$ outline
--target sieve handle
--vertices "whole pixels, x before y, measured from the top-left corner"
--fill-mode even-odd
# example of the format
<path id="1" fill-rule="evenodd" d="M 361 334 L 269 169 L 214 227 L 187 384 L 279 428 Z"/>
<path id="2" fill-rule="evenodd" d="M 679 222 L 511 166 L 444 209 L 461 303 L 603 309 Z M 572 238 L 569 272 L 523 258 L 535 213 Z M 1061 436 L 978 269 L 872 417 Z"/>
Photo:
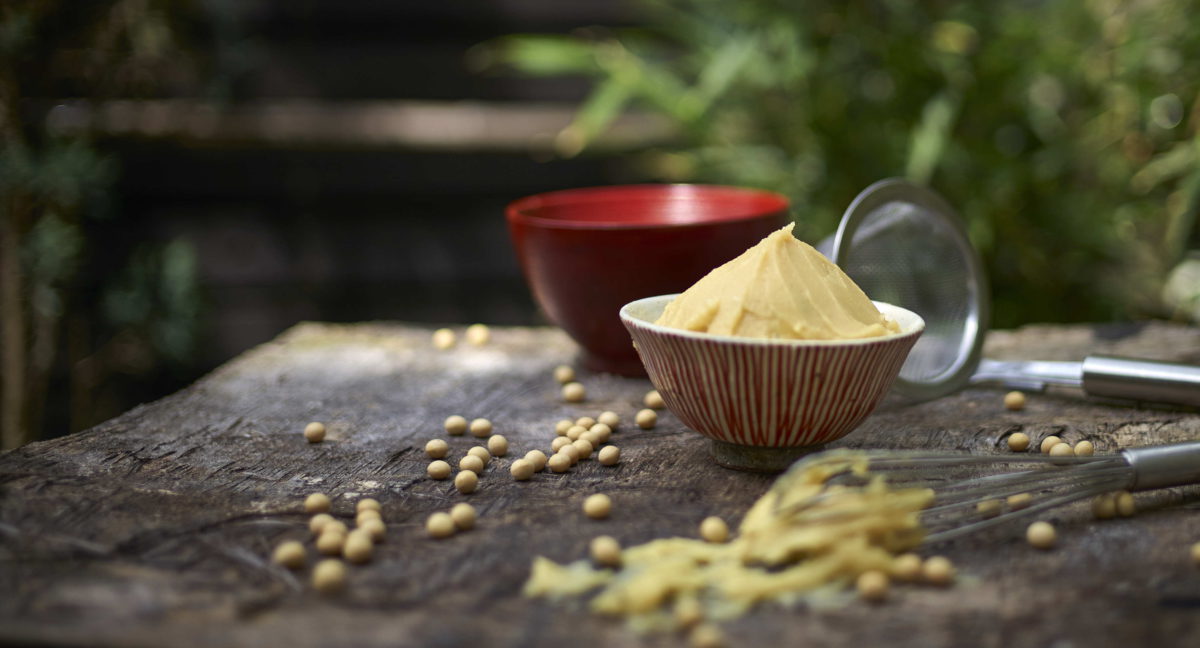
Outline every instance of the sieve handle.
<path id="1" fill-rule="evenodd" d="M 1200 483 L 1200 440 L 1175 444 L 1124 449 L 1121 453 L 1134 470 L 1134 478 L 1128 489 L 1136 491 Z"/>
<path id="2" fill-rule="evenodd" d="M 1096 355 L 1087 357 L 1082 364 L 1082 387 L 1087 394 L 1096 396 L 1185 405 L 1200 407 L 1200 366 Z"/>

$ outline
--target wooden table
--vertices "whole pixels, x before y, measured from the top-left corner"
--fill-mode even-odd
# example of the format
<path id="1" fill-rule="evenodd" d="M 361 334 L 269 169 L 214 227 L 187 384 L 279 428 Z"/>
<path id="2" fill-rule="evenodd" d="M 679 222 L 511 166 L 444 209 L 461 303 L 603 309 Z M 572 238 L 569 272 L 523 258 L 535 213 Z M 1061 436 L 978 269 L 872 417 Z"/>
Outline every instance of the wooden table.
<path id="1" fill-rule="evenodd" d="M 733 472 L 710 463 L 706 442 L 665 412 L 655 430 L 641 431 L 629 424 L 649 381 L 583 373 L 590 400 L 578 405 L 561 403 L 551 369 L 572 359 L 574 346 L 555 329 L 496 329 L 488 346 L 435 351 L 426 328 L 385 324 L 345 325 L 304 324 L 236 359 L 186 390 L 73 436 L 29 445 L 0 457 L 0 642 L 76 645 L 174 646 L 469 645 L 679 645 L 679 636 L 637 637 L 617 622 L 589 615 L 582 605 L 526 600 L 520 593 L 535 555 L 565 562 L 584 556 L 589 539 L 603 531 L 629 544 L 675 535 L 694 536 L 699 520 L 714 513 L 734 522 L 770 486 L 771 476 Z M 899 586 L 886 604 L 821 608 L 762 606 L 744 619 L 724 625 L 733 646 L 1200 646 L 1200 567 L 1189 562 L 1188 547 L 1200 539 L 1200 490 L 1185 488 L 1140 495 L 1137 517 L 1096 522 L 1079 506 L 1049 515 L 1060 530 L 1060 548 L 1043 553 L 1027 546 L 1019 528 L 937 547 L 958 564 L 964 577 L 950 589 Z M 891 400 L 839 446 L 1004 452 L 1004 437 L 1013 431 L 1093 440 L 1101 453 L 1129 446 L 1200 438 L 1200 413 L 1094 402 L 1072 393 L 1032 394 L 1025 411 L 1005 411 L 1000 390 L 972 389 L 942 400 L 916 405 Z M 489 465 L 479 491 L 467 497 L 425 475 L 424 442 L 439 436 L 446 415 L 488 416 L 517 452 L 549 445 L 554 421 L 612 409 L 627 422 L 614 437 L 624 456 L 615 469 L 585 461 L 565 475 L 539 474 L 528 483 L 507 476 L 512 454 Z M 283 539 L 308 539 L 302 499 L 315 490 L 334 496 L 334 512 L 348 520 L 357 498 L 380 499 L 389 531 L 372 564 L 351 568 L 349 587 L 340 597 L 319 596 L 308 584 L 308 571 L 293 573 L 269 563 L 270 550 Z M 1200 363 L 1200 329 L 1154 323 L 1127 327 L 1036 327 L 991 335 L 987 355 L 1001 358 L 1075 359 L 1099 351 Z M 440 542 L 427 537 L 422 526 L 429 514 L 466 500 L 481 512 L 477 529 Z M 609 521 L 588 521 L 580 512 L 581 499 L 597 490 L 612 494 L 616 510 Z M 321 444 L 307 444 L 300 431 L 311 420 L 326 421 L 330 436 Z M 449 437 L 455 458 L 477 440 Z"/>

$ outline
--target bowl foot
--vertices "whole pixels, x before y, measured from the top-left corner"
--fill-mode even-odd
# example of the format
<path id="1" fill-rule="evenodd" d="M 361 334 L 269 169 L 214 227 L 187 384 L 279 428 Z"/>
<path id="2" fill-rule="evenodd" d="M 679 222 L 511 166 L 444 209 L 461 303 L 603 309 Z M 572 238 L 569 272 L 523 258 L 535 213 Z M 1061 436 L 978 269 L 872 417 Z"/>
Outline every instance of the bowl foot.
<path id="1" fill-rule="evenodd" d="M 711 441 L 711 453 L 715 462 L 723 467 L 744 471 L 774 473 L 783 471 L 798 459 L 812 453 L 819 451 L 823 448 L 823 444 L 819 445 L 799 447 L 765 447 L 741 445 L 715 440 Z"/>

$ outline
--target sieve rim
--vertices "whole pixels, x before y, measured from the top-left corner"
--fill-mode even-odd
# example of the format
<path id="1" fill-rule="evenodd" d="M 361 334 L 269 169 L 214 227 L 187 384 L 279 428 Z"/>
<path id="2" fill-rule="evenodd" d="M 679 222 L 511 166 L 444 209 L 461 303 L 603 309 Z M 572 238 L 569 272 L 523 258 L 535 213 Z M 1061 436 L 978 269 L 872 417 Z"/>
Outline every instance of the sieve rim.
<path id="1" fill-rule="evenodd" d="M 970 241 L 961 219 L 952 206 L 934 191 L 901 178 L 888 178 L 871 184 L 856 196 L 844 213 L 834 238 L 832 261 L 849 274 L 848 264 L 852 262 L 854 235 L 865 218 L 887 203 L 904 203 L 920 208 L 934 217 L 949 228 L 950 238 L 966 263 L 968 292 L 971 298 L 963 324 L 963 336 L 958 355 L 951 366 L 929 379 L 915 380 L 897 376 L 893 389 L 905 396 L 921 400 L 928 400 L 948 395 L 965 387 L 979 365 L 990 316 L 990 294 L 986 274 L 977 251 Z M 897 303 L 901 307 L 916 312 L 929 323 L 926 314 L 918 312 L 909 304 Z M 910 355 L 919 351 L 915 347 Z"/>

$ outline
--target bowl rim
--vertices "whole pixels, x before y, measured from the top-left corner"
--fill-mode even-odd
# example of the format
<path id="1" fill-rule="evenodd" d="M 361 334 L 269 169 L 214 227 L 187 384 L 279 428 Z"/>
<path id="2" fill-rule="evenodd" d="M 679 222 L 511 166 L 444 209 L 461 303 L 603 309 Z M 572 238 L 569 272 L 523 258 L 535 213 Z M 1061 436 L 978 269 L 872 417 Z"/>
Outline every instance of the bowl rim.
<path id="1" fill-rule="evenodd" d="M 692 331 L 658 325 L 635 316 L 631 313 L 631 309 L 648 302 L 671 301 L 681 293 L 642 298 L 624 305 L 619 312 L 620 319 L 632 325 L 652 332 L 659 335 L 671 335 L 701 341 L 710 341 L 752 346 L 810 347 L 838 347 L 868 345 L 883 342 L 897 341 L 921 334 L 925 328 L 924 319 L 916 313 L 905 308 L 884 302 L 872 300 L 873 304 L 886 316 L 892 311 L 913 318 L 912 325 L 906 330 L 879 336 L 862 338 L 822 340 L 780 339 L 739 337 Z"/>
<path id="2" fill-rule="evenodd" d="M 790 219 L 791 200 L 783 194 L 762 189 L 728 185 L 693 183 L 643 183 L 639 184 L 609 185 L 564 189 L 529 195 L 510 202 L 504 210 L 508 221 L 551 229 L 580 230 L 616 230 L 687 229 L 763 219 L 782 215 Z M 630 223 L 626 222 L 580 221 L 541 217 L 530 214 L 526 210 L 563 200 L 595 203 L 627 201 L 629 197 L 616 194 L 629 191 L 640 192 L 661 202 L 693 202 L 701 200 L 723 200 L 729 196 L 738 195 L 742 199 L 755 199 L 773 202 L 773 208 L 742 211 L 692 222 Z"/>

